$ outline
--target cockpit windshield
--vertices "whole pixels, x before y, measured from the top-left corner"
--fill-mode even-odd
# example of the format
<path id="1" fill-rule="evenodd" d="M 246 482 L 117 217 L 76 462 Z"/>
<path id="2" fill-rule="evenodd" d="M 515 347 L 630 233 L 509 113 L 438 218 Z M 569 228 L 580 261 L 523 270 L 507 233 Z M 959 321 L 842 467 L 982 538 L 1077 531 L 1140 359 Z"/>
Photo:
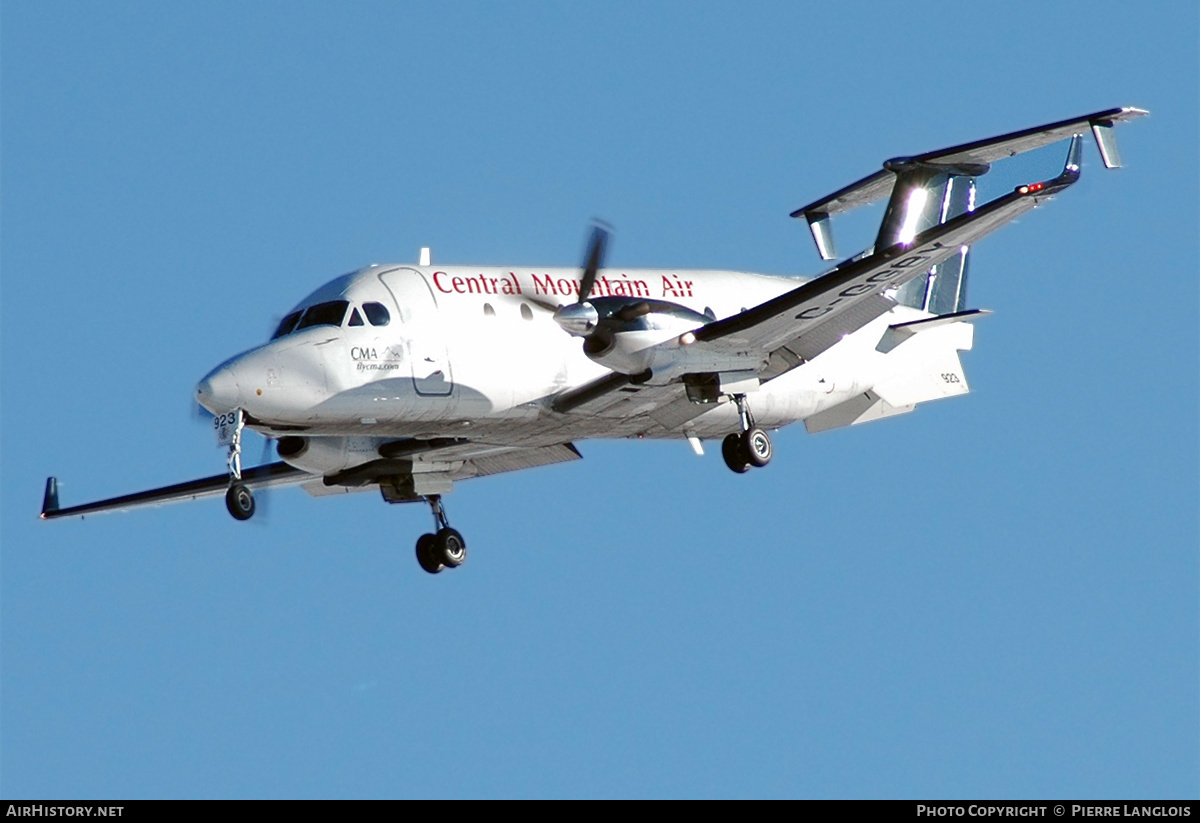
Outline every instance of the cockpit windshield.
<path id="1" fill-rule="evenodd" d="M 272 340 L 285 336 L 293 332 L 320 325 L 341 326 L 346 317 L 350 302 L 343 300 L 316 304 L 289 314 L 282 320 L 272 336 Z M 382 304 L 375 302 L 364 303 L 362 308 L 370 325 L 385 326 L 390 322 L 390 316 L 387 310 Z M 363 326 L 363 321 L 356 307 L 351 314 L 349 326 Z"/>
<path id="2" fill-rule="evenodd" d="M 331 301 L 311 306 L 306 309 L 297 327 L 297 331 L 319 325 L 341 326 L 349 305 L 348 301 Z"/>
<path id="3" fill-rule="evenodd" d="M 271 338 L 273 340 L 286 335 L 294 330 L 301 316 L 302 311 L 296 311 L 286 316 L 281 322 L 275 331 Z"/>

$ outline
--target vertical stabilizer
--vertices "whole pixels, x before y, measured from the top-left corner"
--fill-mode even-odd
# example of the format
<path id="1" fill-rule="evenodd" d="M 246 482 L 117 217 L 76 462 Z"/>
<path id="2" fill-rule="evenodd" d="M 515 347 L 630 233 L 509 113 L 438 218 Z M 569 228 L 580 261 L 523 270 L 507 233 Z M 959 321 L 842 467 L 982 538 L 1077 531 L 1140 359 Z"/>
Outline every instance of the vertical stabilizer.
<path id="1" fill-rule="evenodd" d="M 940 315 L 965 310 L 969 246 L 962 246 L 957 254 L 944 262 L 931 268 L 924 276 L 913 279 L 898 290 L 895 298 L 898 303 Z M 962 214 L 974 211 L 976 189 L 974 176 L 948 174 L 939 192 L 939 209 L 930 225 L 942 224 Z"/>

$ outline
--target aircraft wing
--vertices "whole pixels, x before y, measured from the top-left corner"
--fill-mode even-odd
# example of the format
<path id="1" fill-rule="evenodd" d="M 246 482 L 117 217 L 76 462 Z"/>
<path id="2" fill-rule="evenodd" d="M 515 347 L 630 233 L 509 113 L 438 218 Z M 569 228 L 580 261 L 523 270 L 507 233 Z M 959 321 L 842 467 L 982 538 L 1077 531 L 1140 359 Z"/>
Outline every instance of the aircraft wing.
<path id="1" fill-rule="evenodd" d="M 1075 182 L 1079 175 L 1079 140 L 1072 143 L 1064 173 L 1049 181 L 1022 187 L 987 204 L 917 235 L 911 244 L 896 245 L 859 259 L 852 259 L 782 295 L 730 317 L 707 324 L 696 331 L 693 346 L 718 353 L 763 352 L 766 365 L 757 376 L 765 382 L 813 358 L 897 305 L 884 292 L 898 288 L 941 262 Z M 616 436 L 639 434 L 646 415 L 669 431 L 677 429 L 712 407 L 689 402 L 680 382 L 657 386 L 639 384 L 633 376 L 615 372 L 554 397 L 550 407 L 558 413 L 624 419 L 633 428 Z"/>
<path id="2" fill-rule="evenodd" d="M 84 504 L 62 508 L 59 503 L 56 477 L 48 477 L 41 516 L 45 520 L 73 516 L 102 513 L 190 500 L 225 494 L 230 484 L 228 472 L 218 475 Z M 253 489 L 299 483 L 313 476 L 282 462 L 276 462 L 242 471 L 242 483 Z"/>
<path id="3" fill-rule="evenodd" d="M 898 244 L 858 259 L 852 259 L 782 295 L 733 316 L 707 324 L 696 331 L 693 346 L 719 354 L 762 352 L 767 365 L 757 375 L 765 382 L 813 358 L 897 305 L 885 292 L 896 289 L 978 240 L 1074 183 L 1079 177 L 1080 140 L 1074 139 L 1062 174 L 1052 180 L 1025 186 L 919 234 L 908 244 Z M 690 402 L 680 382 L 657 386 L 639 383 L 632 375 L 614 372 L 554 397 L 550 406 L 557 413 L 606 419 L 610 436 L 628 436 L 646 433 L 648 420 L 672 432 L 712 407 Z"/>
<path id="4" fill-rule="evenodd" d="M 570 442 L 517 446 L 480 443 L 457 438 L 442 438 L 434 441 L 395 441 L 382 449 L 391 455 L 324 477 L 278 462 L 243 470 L 241 482 L 253 490 L 283 485 L 304 484 L 305 491 L 318 496 L 342 492 L 366 490 L 383 481 L 412 474 L 416 463 L 421 463 L 424 476 L 444 475 L 448 479 L 457 481 L 580 459 L 579 451 Z M 225 494 L 230 484 L 228 472 L 214 476 L 65 508 L 60 507 L 56 477 L 48 477 L 41 516 L 45 520 L 102 513 L 185 501 Z M 421 493 L 415 493 L 410 500 L 421 500 Z"/>
<path id="5" fill-rule="evenodd" d="M 634 381 L 627 375 L 614 372 L 582 386 L 559 395 L 552 401 L 551 408 L 558 413 L 581 415 L 589 418 L 599 427 L 597 436 L 633 437 L 638 436 L 656 436 L 663 432 L 670 432 L 710 410 L 713 406 L 691 403 L 681 383 L 654 385 Z M 572 427 L 578 430 L 579 424 L 573 422 Z"/>

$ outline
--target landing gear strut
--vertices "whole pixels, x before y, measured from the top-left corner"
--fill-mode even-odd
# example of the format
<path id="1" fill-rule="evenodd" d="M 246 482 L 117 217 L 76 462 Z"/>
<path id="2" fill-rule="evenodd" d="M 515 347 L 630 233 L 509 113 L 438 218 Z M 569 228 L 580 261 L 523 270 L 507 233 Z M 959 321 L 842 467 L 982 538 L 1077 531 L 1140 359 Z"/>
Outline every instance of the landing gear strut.
<path id="1" fill-rule="evenodd" d="M 236 410 L 237 419 L 231 434 L 227 462 L 230 479 L 230 486 L 226 494 L 226 503 L 228 511 L 236 520 L 243 521 L 250 519 L 255 511 L 255 501 L 252 491 L 242 483 L 241 460 L 241 451 L 242 433 L 245 422 L 245 414 L 240 410 Z"/>
<path id="2" fill-rule="evenodd" d="M 722 455 L 728 467 L 736 473 L 744 473 L 752 467 L 762 467 L 768 465 L 773 453 L 772 443 L 766 432 L 756 426 L 744 394 L 735 394 L 733 399 L 737 406 L 741 431 L 727 435 L 722 444 Z"/>
<path id="3" fill-rule="evenodd" d="M 465 541 L 459 532 L 450 527 L 439 495 L 429 495 L 425 499 L 430 504 L 435 524 L 435 533 L 422 535 L 416 542 L 416 554 L 418 562 L 422 569 L 431 574 L 440 573 L 443 569 L 459 567 L 465 560 L 467 552 Z"/>

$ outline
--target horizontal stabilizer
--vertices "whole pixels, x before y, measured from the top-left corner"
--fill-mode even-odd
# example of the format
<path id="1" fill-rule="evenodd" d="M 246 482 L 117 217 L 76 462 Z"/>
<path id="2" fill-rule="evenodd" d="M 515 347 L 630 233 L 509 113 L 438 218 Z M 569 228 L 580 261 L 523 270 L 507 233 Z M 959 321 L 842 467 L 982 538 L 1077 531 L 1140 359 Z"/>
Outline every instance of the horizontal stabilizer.
<path id="1" fill-rule="evenodd" d="M 1114 124 L 1145 115 L 1147 111 L 1131 107 L 1104 110 L 999 136 L 909 157 L 894 158 L 885 162 L 883 168 L 819 200 L 793 211 L 791 217 L 806 217 L 820 256 L 827 260 L 834 259 L 834 243 L 828 220 L 832 215 L 872 203 L 890 195 L 898 175 L 917 167 L 962 176 L 978 176 L 986 173 L 991 163 L 1045 146 L 1091 129 L 1106 167 L 1114 168 L 1120 165 L 1113 128 Z"/>
<path id="2" fill-rule="evenodd" d="M 1071 137 L 1097 125 L 1110 129 L 1115 123 L 1129 120 L 1148 114 L 1146 110 L 1128 107 L 1105 110 L 984 140 L 927 153 L 912 159 L 918 162 L 929 162 L 938 164 L 989 163 L 1042 147 Z"/>

